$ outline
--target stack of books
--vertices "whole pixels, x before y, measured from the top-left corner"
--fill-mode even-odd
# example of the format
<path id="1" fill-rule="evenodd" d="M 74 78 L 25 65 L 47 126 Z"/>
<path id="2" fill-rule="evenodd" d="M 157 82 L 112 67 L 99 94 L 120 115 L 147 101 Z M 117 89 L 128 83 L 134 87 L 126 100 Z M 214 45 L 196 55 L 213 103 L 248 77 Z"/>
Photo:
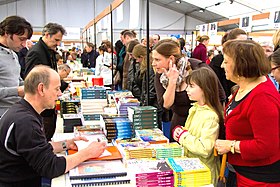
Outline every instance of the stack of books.
<path id="1" fill-rule="evenodd" d="M 60 103 L 60 112 L 61 118 L 63 114 L 76 114 L 80 104 L 80 101 L 78 100 L 73 100 L 65 101 L 61 100 Z"/>
<path id="2" fill-rule="evenodd" d="M 175 181 L 174 186 L 183 187 L 183 186 L 194 187 L 198 187 L 211 184 L 211 173 L 209 169 L 205 164 L 201 162 L 199 158 L 169 158 L 168 157 L 167 162 L 173 170 L 174 172 L 174 177 Z"/>
<path id="3" fill-rule="evenodd" d="M 184 151 L 183 147 L 176 142 L 171 142 L 173 143 L 156 144 L 152 144 L 151 146 L 155 149 L 157 159 L 170 158 L 183 157 L 184 153 Z"/>
<path id="4" fill-rule="evenodd" d="M 122 91 L 116 91 L 108 92 L 108 98 L 109 98 L 113 97 L 114 103 L 117 109 L 118 114 L 121 115 L 127 115 L 127 107 L 130 106 L 139 106 L 140 104 L 140 102 L 135 98 L 134 97 L 131 91 L 124 90 Z M 110 101 L 109 103 L 111 103 Z"/>
<path id="5" fill-rule="evenodd" d="M 64 133 L 69 133 L 74 131 L 74 127 L 77 126 L 82 126 L 82 115 L 78 114 L 63 114 L 63 129 Z"/>
<path id="6" fill-rule="evenodd" d="M 127 108 L 128 116 L 128 117 L 133 123 L 134 128 L 135 130 L 142 129 L 146 129 L 157 128 L 157 110 L 155 107 L 151 106 L 134 106 L 136 107 L 131 106 Z"/>
<path id="7" fill-rule="evenodd" d="M 114 115 L 102 114 L 100 117 L 100 124 L 109 142 L 110 142 L 115 139 L 119 138 L 120 139 L 128 139 L 133 137 L 134 136 L 134 132 L 132 127 L 132 123 L 130 122 L 128 118 L 120 115 Z"/>
<path id="8" fill-rule="evenodd" d="M 73 187 L 94 186 L 113 185 L 117 185 L 130 183 L 130 179 L 127 175 L 127 171 L 123 164 L 120 160 L 114 160 L 112 161 L 91 161 L 85 162 L 70 170 L 69 172 L 70 182 L 72 186 Z"/>
<path id="9" fill-rule="evenodd" d="M 90 125 L 76 126 L 74 128 L 74 134 L 75 136 L 80 135 L 81 135 L 85 132 L 89 131 L 91 132 L 102 131 L 102 126 L 101 128 L 100 124 L 94 124 Z"/>
<path id="10" fill-rule="evenodd" d="M 152 144 L 156 144 L 167 143 L 169 142 L 169 140 L 168 138 L 164 136 L 163 132 L 158 128 L 152 128 L 154 129 L 149 129 L 135 130 L 135 136 L 142 140 L 143 141 L 148 142 Z"/>
<path id="11" fill-rule="evenodd" d="M 104 112 L 104 107 L 108 106 L 107 105 L 106 90 L 104 87 L 94 87 L 90 88 L 82 88 L 81 91 L 81 111 L 86 122 L 87 121 L 95 121 L 100 119 L 100 114 L 103 114 Z"/>
<path id="12" fill-rule="evenodd" d="M 136 98 L 132 97 L 122 97 L 124 98 L 120 98 L 118 101 L 116 107 L 117 105 L 118 114 L 123 115 L 127 115 L 128 113 L 127 109 L 129 108 L 127 107 L 139 106 L 140 104 L 140 103 Z"/>
<path id="13" fill-rule="evenodd" d="M 173 171 L 170 166 L 169 166 L 165 160 L 161 160 L 141 159 L 134 160 L 136 159 L 132 160 L 128 160 L 126 163 L 128 171 L 134 175 L 136 183 L 136 186 L 143 187 L 143 186 L 148 187 L 162 186 L 169 187 L 173 187 L 174 185 L 174 180 Z"/>
<path id="14" fill-rule="evenodd" d="M 125 143 L 118 143 L 117 146 L 119 150 L 123 156 L 126 160 L 130 159 L 139 158 L 154 158 L 156 154 L 154 148 L 152 148 L 148 142 L 127 142 Z"/>

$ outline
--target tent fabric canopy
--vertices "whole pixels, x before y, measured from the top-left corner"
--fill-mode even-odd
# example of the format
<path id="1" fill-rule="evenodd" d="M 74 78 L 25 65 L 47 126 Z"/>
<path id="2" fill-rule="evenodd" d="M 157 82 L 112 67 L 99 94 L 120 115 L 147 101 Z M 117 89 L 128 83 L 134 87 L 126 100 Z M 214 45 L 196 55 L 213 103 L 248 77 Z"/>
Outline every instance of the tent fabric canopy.
<path id="1" fill-rule="evenodd" d="M 280 1 L 276 0 L 265 0 L 267 1 L 259 0 L 201 0 L 181 0 L 181 3 L 179 4 L 174 0 L 149 0 L 153 3 L 173 10 L 179 12 L 207 23 L 229 19 L 238 18 L 247 15 L 254 15 L 269 12 L 276 9 L 280 10 Z"/>

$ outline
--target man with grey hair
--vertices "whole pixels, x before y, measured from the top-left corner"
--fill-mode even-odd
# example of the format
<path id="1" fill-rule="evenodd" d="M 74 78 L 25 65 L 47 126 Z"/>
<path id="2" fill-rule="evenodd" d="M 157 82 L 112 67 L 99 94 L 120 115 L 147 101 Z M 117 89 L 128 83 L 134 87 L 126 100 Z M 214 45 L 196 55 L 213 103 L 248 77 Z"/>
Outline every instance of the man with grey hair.
<path id="1" fill-rule="evenodd" d="M 62 175 L 82 162 L 91 158 L 99 157 L 104 151 L 106 147 L 105 142 L 93 142 L 87 147 L 70 156 L 58 156 L 54 153 L 69 149 L 78 149 L 74 141 L 81 140 L 87 140 L 80 136 L 67 140 L 56 142 L 48 142 L 44 136 L 41 116 L 39 114 L 46 109 L 50 109 L 54 107 L 58 98 L 61 94 L 60 87 L 60 79 L 58 73 L 54 70 L 46 66 L 40 65 L 32 69 L 25 79 L 24 85 L 25 96 L 8 110 L 2 117 L 0 121 L 0 187 L 41 187 L 41 177 L 53 178 Z"/>
<path id="2" fill-rule="evenodd" d="M 24 96 L 23 86 L 23 82 L 20 76 L 20 67 L 19 63 L 18 58 L 15 52 L 19 51 L 25 46 L 26 40 L 31 38 L 33 31 L 31 24 L 23 18 L 18 16 L 9 16 L 0 22 L 0 118 L 4 114 L 6 110 L 10 107 L 22 97 Z"/>
<path id="3" fill-rule="evenodd" d="M 56 50 L 57 46 L 59 46 L 62 40 L 63 35 L 67 34 L 66 33 L 65 29 L 60 25 L 56 23 L 49 23 L 43 27 L 42 36 L 36 44 L 32 47 L 27 54 L 26 58 L 26 62 L 25 77 L 30 72 L 33 67 L 40 64 L 45 65 L 46 65 L 57 71 L 56 54 Z M 43 118 L 43 122 L 45 130 L 47 140 L 50 141 L 55 131 L 57 115 L 54 108 L 52 109 L 48 109 L 42 112 L 41 115 Z"/>
<path id="4" fill-rule="evenodd" d="M 61 64 L 63 65 L 59 65 L 58 68 L 58 73 L 60 77 L 61 82 L 61 86 L 60 89 L 62 93 L 69 87 L 69 84 L 62 79 L 67 78 L 68 75 L 70 74 L 71 70 L 70 66 L 66 64 Z"/>

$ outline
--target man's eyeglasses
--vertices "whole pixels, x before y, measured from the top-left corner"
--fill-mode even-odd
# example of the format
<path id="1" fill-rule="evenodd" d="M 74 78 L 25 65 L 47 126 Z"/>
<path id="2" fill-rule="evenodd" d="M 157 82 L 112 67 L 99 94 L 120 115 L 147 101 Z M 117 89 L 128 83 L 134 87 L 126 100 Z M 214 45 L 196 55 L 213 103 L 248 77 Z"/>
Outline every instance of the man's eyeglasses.
<path id="1" fill-rule="evenodd" d="M 280 65 L 276 66 L 271 69 L 271 72 L 279 68 L 280 68 Z"/>

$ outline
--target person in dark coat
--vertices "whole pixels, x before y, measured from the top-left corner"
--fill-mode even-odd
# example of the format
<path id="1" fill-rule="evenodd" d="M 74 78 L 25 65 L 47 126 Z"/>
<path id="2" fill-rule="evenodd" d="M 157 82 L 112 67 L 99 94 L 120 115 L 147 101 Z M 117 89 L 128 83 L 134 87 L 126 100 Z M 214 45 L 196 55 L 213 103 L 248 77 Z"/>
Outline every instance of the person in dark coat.
<path id="1" fill-rule="evenodd" d="M 56 23 L 49 23 L 43 27 L 42 36 L 36 44 L 32 47 L 27 54 L 26 58 L 26 62 L 25 77 L 36 65 L 43 64 L 41 65 L 46 65 L 57 71 L 57 64 L 55 54 L 56 56 L 56 50 L 57 46 L 59 46 L 62 39 L 63 35 L 67 34 L 66 33 L 65 29 L 60 25 Z M 56 122 L 57 116 L 56 112 L 54 107 L 54 109 L 49 109 L 45 110 L 40 114 L 43 118 L 43 122 L 46 136 L 47 140 L 50 141 L 55 131 L 56 127 Z"/>
<path id="2" fill-rule="evenodd" d="M 26 42 L 26 46 L 20 50 L 17 54 L 18 54 L 19 64 L 20 62 L 21 70 L 20 75 L 23 80 L 24 80 L 25 76 L 24 78 L 25 70 L 25 60 L 27 53 L 29 50 L 30 49 L 33 47 L 33 42 L 31 40 L 27 40 Z"/>
<path id="3" fill-rule="evenodd" d="M 96 59 L 99 55 L 99 54 L 96 50 L 94 44 L 87 42 L 89 43 L 86 43 L 85 49 L 87 53 L 86 52 L 86 57 L 85 61 L 83 58 L 83 67 L 94 68 L 95 68 L 96 64 Z"/>
<path id="4" fill-rule="evenodd" d="M 225 91 L 227 98 L 231 95 L 231 87 L 235 85 L 236 84 L 231 81 L 226 79 L 225 72 L 223 68 L 221 68 L 221 65 L 224 60 L 223 54 L 221 53 L 215 56 L 214 56 L 209 65 L 214 71 L 216 74 Z M 230 32 L 225 34 L 222 39 L 222 44 L 229 40 L 240 39 L 246 39 L 247 37 L 246 33 L 244 30 L 237 28 L 230 31 Z"/>

